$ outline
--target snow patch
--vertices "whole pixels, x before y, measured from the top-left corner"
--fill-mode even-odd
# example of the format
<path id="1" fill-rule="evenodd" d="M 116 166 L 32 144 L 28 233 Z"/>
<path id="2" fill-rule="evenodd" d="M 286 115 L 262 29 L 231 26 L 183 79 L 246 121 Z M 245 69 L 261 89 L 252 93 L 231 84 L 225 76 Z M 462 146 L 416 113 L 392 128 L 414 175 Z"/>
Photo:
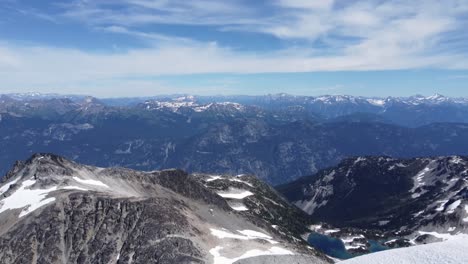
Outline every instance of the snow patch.
<path id="1" fill-rule="evenodd" d="M 210 182 L 221 179 L 223 178 L 220 176 L 215 175 L 217 176 L 210 176 L 210 178 L 206 179 L 206 182 Z"/>
<path id="2" fill-rule="evenodd" d="M 246 190 L 234 189 L 230 189 L 229 191 L 225 192 L 218 192 L 217 194 L 222 197 L 224 198 L 233 199 L 243 199 L 249 196 L 254 195 L 252 192 Z"/>
<path id="3" fill-rule="evenodd" d="M 350 237 L 342 238 L 340 239 L 344 242 L 342 243 L 351 243 L 356 239 L 362 239 L 366 238 L 362 235 L 358 235 L 360 236 L 356 236 Z"/>
<path id="4" fill-rule="evenodd" d="M 413 194 L 412 193 L 412 198 L 417 198 L 421 196 L 421 194 L 415 193 L 416 189 L 424 185 L 425 185 L 424 180 L 424 178 L 431 170 L 428 166 L 421 171 L 414 177 L 414 185 L 411 191 Z"/>
<path id="5" fill-rule="evenodd" d="M 454 157 L 452 157 L 451 162 L 451 163 L 456 164 L 465 164 L 465 162 L 460 158 L 462 157 L 456 156 Z"/>
<path id="6" fill-rule="evenodd" d="M 398 167 L 401 168 L 403 168 L 408 167 L 402 163 L 397 163 L 397 164 L 390 166 L 388 170 L 391 170 L 389 171 L 393 170 Z"/>
<path id="7" fill-rule="evenodd" d="M 74 176 L 73 179 L 78 182 L 87 185 L 92 185 L 99 186 L 107 188 L 109 188 L 109 186 L 100 181 L 96 180 L 88 179 L 82 179 L 78 177 Z"/>
<path id="8" fill-rule="evenodd" d="M 347 244 L 349 245 L 345 245 L 345 249 L 347 250 L 356 249 L 361 249 L 361 248 L 365 249 L 366 247 L 366 245 L 364 244 L 359 244 L 351 245 Z"/>
<path id="9" fill-rule="evenodd" d="M 362 157 L 358 157 L 354 162 L 354 166 L 355 165 L 361 162 L 366 161 L 366 158 Z"/>
<path id="10" fill-rule="evenodd" d="M 460 205 L 462 201 L 463 200 L 458 200 L 454 202 L 449 205 L 447 209 L 447 213 L 450 214 L 454 213 L 455 211 Z"/>
<path id="11" fill-rule="evenodd" d="M 449 201 L 447 200 L 441 200 L 443 201 L 438 201 L 435 203 L 440 204 L 435 210 L 439 212 L 443 211 L 447 202 Z"/>
<path id="12" fill-rule="evenodd" d="M 335 233 L 340 232 L 340 229 L 332 229 L 330 230 L 325 230 L 324 233 L 327 234 Z"/>
<path id="13" fill-rule="evenodd" d="M 380 99 L 367 99 L 367 102 L 375 106 L 379 106 L 380 107 L 384 106 L 386 102 L 384 101 L 386 100 Z"/>
<path id="14" fill-rule="evenodd" d="M 242 183 L 247 185 L 251 187 L 252 187 L 254 186 L 250 183 L 236 178 L 230 178 L 229 181 Z"/>
<path id="15" fill-rule="evenodd" d="M 62 190 L 75 190 L 84 191 L 88 191 L 90 190 L 81 187 L 75 186 L 66 186 L 59 188 Z"/>
<path id="16" fill-rule="evenodd" d="M 378 224 L 380 226 L 384 226 L 388 224 L 389 223 L 391 222 L 388 220 L 381 220 L 383 221 L 379 221 Z"/>
<path id="17" fill-rule="evenodd" d="M 246 211 L 250 210 L 244 205 L 242 204 L 237 204 L 233 205 L 230 205 L 231 208 L 236 211 Z"/>
<path id="18" fill-rule="evenodd" d="M 51 192 L 57 190 L 57 187 L 55 186 L 48 189 L 38 189 L 34 190 L 29 188 L 37 182 L 34 180 L 25 180 L 18 189 L 9 196 L 0 201 L 0 213 L 13 209 L 18 209 L 23 208 L 23 209 L 18 217 L 22 217 L 49 203 L 54 202 L 56 198 L 44 198 Z"/>

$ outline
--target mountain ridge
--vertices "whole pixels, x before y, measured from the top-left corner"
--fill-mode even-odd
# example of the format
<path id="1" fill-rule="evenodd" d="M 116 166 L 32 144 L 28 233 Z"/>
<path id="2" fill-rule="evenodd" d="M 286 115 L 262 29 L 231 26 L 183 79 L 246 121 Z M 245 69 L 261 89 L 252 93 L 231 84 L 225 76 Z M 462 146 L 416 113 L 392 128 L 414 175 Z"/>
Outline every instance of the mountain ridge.
<path id="1" fill-rule="evenodd" d="M 348 158 L 336 166 L 323 170 L 312 176 L 302 178 L 294 182 L 277 187 L 278 191 L 287 197 L 289 201 L 303 210 L 315 219 L 331 226 L 315 226 L 317 232 L 327 234 L 342 240 L 350 250 L 367 250 L 363 238 L 384 240 L 386 246 L 393 247 L 408 246 L 450 239 L 460 234 L 468 234 L 468 157 L 450 156 L 449 157 L 398 159 L 387 157 L 362 157 Z"/>
<path id="2" fill-rule="evenodd" d="M 261 260 L 265 257 L 274 256 L 285 261 L 296 261 L 300 263 L 331 263 L 328 258 L 308 246 L 300 236 L 306 228 L 307 218 L 300 218 L 301 212 L 288 204 L 285 200 L 253 177 L 240 175 L 234 178 L 218 175 L 190 175 L 180 170 L 142 172 L 119 168 L 101 168 L 78 164 L 53 154 L 40 153 L 23 162 L 18 162 L 1 183 L 0 218 L 0 258 L 8 263 L 18 262 L 33 263 L 131 263 L 243 263 L 253 256 Z"/>

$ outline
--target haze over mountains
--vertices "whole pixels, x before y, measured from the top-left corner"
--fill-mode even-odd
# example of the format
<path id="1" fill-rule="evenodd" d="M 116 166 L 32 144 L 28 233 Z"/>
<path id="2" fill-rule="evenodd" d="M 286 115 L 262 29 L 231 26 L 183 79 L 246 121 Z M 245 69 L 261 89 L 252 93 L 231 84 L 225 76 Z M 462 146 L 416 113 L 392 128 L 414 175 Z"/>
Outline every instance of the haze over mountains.
<path id="1" fill-rule="evenodd" d="M 441 96 L 379 99 L 347 96 L 331 96 L 311 97 L 286 95 L 201 97 L 197 96 L 163 96 L 151 99 L 99 99 L 82 96 L 67 96 L 32 94 L 16 94 L 0 96 L 0 173 L 4 174 L 15 160 L 24 159 L 36 152 L 51 152 L 63 155 L 77 161 L 100 166 L 120 166 L 144 170 L 179 168 L 192 172 L 200 172 L 237 174 L 245 173 L 254 174 L 272 184 L 284 183 L 336 164 L 347 156 L 384 155 L 395 157 L 414 157 L 468 154 L 468 102 L 464 99 L 454 99 Z"/>

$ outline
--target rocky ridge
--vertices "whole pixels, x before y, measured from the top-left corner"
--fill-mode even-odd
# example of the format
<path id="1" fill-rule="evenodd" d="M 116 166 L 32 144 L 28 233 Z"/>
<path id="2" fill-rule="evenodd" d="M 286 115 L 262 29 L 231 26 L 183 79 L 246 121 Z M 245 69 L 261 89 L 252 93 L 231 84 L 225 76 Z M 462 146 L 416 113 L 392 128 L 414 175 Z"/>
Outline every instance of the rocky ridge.
<path id="1" fill-rule="evenodd" d="M 307 246 L 300 236 L 307 221 L 300 211 L 292 207 L 271 188 L 250 176 L 227 177 L 218 175 L 191 175 L 179 170 L 143 172 L 120 168 L 101 168 L 82 165 L 51 154 L 37 154 L 24 162 L 17 162 L 13 168 L 4 178 L 0 188 L 0 259 L 5 263 L 248 263 L 253 256 L 261 262 L 263 258 L 270 259 L 294 260 L 298 263 L 326 263 L 330 261 L 324 255 Z"/>

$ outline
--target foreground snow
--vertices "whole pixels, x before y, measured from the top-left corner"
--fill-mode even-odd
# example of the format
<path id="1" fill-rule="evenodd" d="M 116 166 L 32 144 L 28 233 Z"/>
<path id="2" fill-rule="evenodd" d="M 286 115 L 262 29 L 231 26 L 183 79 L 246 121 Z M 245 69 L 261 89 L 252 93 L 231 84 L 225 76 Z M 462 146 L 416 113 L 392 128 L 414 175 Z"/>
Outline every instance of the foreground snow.
<path id="1" fill-rule="evenodd" d="M 371 254 L 351 259 L 339 263 L 346 264 L 460 264 L 467 263 L 468 257 L 468 235 L 461 235 L 450 240 L 443 242 L 405 248 L 390 250 Z"/>

